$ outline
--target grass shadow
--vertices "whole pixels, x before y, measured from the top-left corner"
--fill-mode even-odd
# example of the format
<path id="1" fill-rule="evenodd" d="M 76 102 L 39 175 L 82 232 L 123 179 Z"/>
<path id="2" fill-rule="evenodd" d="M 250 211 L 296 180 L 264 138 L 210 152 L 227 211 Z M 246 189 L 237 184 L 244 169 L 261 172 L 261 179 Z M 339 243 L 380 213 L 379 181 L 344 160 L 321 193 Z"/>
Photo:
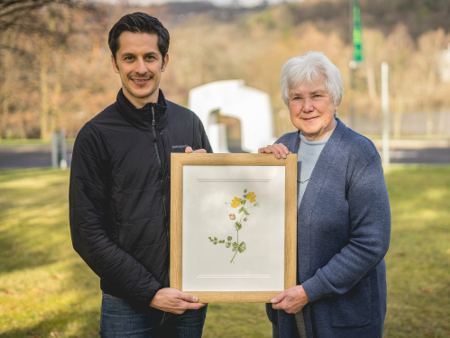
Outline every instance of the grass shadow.
<path id="1" fill-rule="evenodd" d="M 41 169 L 42 170 L 0 171 L 0 248 L 0 262 L 0 273 L 11 272 L 15 270 L 27 269 L 50 264 L 66 257 L 53 254 L 57 252 L 64 252 L 63 247 L 71 243 L 61 242 L 61 236 L 65 236 L 64 232 L 69 232 L 68 221 L 68 203 L 67 199 L 68 173 L 55 170 Z M 30 171 L 34 174 L 30 178 Z"/>
<path id="2" fill-rule="evenodd" d="M 83 313 L 79 311 L 66 311 L 55 314 L 48 314 L 39 322 L 35 326 L 13 329 L 5 331 L 1 334 L 1 338 L 27 338 L 31 337 L 36 338 L 59 337 L 87 338 L 99 336 L 99 318 L 100 314 L 96 312 Z M 93 328 L 97 325 L 97 329 Z M 76 318 L 80 318 L 77 321 Z"/>

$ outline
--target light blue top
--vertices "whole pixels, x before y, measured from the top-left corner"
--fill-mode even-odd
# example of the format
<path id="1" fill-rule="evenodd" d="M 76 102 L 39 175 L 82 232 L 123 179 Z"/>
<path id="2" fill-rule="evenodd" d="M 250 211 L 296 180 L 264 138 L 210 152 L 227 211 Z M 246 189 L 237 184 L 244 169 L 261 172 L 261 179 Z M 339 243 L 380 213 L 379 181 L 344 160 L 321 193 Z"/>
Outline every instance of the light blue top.
<path id="1" fill-rule="evenodd" d="M 316 141 L 308 141 L 305 135 L 300 132 L 300 146 L 298 152 L 297 175 L 297 180 L 302 182 L 298 182 L 298 203 L 297 208 L 299 208 L 300 204 L 309 181 L 310 177 L 322 150 L 329 139 L 331 135 L 325 139 Z"/>

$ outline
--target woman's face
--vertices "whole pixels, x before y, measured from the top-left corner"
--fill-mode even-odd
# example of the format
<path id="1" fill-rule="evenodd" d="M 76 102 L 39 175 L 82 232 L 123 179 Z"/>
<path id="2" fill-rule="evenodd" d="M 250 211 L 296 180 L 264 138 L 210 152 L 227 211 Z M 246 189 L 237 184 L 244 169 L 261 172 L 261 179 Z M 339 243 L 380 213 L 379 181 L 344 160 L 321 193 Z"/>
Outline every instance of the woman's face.
<path id="1" fill-rule="evenodd" d="M 309 84 L 305 81 L 301 83 L 298 87 L 294 88 L 289 91 L 289 107 L 291 120 L 294 126 L 302 132 L 310 142 L 324 139 L 331 135 L 336 123 L 334 117 L 334 113 L 338 110 L 338 106 L 333 103 L 332 95 L 327 90 L 324 76 L 321 76 L 316 79 L 314 84 Z"/>

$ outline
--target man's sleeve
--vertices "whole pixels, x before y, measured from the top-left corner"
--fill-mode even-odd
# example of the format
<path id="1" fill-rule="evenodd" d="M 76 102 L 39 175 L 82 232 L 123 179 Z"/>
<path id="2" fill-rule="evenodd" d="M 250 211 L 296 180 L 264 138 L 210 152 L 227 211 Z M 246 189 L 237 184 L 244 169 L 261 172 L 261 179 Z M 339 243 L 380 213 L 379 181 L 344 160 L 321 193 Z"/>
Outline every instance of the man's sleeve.
<path id="1" fill-rule="evenodd" d="M 348 191 L 348 201 L 350 209 L 349 215 L 351 223 L 350 237 L 347 245 L 322 268 L 317 270 L 314 276 L 306 281 L 302 285 L 311 302 L 322 298 L 346 293 L 383 259 L 389 247 L 391 222 L 389 201 L 379 154 L 377 152 L 360 171 L 355 174 Z"/>
<path id="2" fill-rule="evenodd" d="M 75 143 L 72 157 L 69 198 L 70 212 L 70 224 L 73 247 L 94 272 L 101 278 L 103 282 L 117 290 L 121 291 L 120 297 L 124 298 L 134 309 L 144 309 L 148 308 L 155 294 L 161 287 L 160 283 L 143 266 L 111 240 L 106 231 L 106 222 L 110 221 L 108 215 L 110 187 L 109 181 L 111 180 L 107 153 L 108 145 L 95 128 L 87 125 L 80 132 Z"/>
<path id="3" fill-rule="evenodd" d="M 209 142 L 206 132 L 202 123 L 200 119 L 195 115 L 195 119 L 197 120 L 197 128 L 196 126 L 197 135 L 194 135 L 194 139 L 196 139 L 200 138 L 200 141 L 201 145 L 199 149 L 204 149 L 209 153 L 213 153 L 213 150 Z"/>

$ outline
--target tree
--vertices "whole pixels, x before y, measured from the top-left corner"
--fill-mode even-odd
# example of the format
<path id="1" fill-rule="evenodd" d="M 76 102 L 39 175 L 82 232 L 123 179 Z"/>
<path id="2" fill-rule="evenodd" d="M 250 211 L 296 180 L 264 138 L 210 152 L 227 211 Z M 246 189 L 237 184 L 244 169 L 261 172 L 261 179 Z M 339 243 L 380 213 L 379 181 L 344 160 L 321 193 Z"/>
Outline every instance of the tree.
<path id="1" fill-rule="evenodd" d="M 25 71 L 34 71 L 32 63 L 38 61 L 39 65 L 40 119 L 40 136 L 44 139 L 49 139 L 52 133 L 57 127 L 61 127 L 61 121 L 59 105 L 59 98 L 61 91 L 63 59 L 65 52 L 67 40 L 71 33 L 72 13 L 76 10 L 94 11 L 95 7 L 76 0 L 0 0 L 0 30 L 1 34 L 0 41 L 0 68 L 3 74 L 0 78 L 0 139 L 5 128 L 11 109 L 14 95 L 11 91 L 11 76 L 23 75 Z M 13 59 L 22 57 L 32 59 L 26 70 L 19 67 L 15 69 Z M 56 74 L 53 81 L 53 89 L 50 85 L 50 74 L 52 70 Z M 28 43 L 31 36 L 34 43 Z"/>
<path id="2" fill-rule="evenodd" d="M 36 23 L 39 25 L 35 20 L 39 10 L 54 4 L 71 8 L 86 9 L 90 10 L 94 8 L 93 6 L 82 2 L 78 0 L 0 0 L 0 32 L 5 32 L 8 30 L 20 31 L 26 33 L 35 33 Z"/>

